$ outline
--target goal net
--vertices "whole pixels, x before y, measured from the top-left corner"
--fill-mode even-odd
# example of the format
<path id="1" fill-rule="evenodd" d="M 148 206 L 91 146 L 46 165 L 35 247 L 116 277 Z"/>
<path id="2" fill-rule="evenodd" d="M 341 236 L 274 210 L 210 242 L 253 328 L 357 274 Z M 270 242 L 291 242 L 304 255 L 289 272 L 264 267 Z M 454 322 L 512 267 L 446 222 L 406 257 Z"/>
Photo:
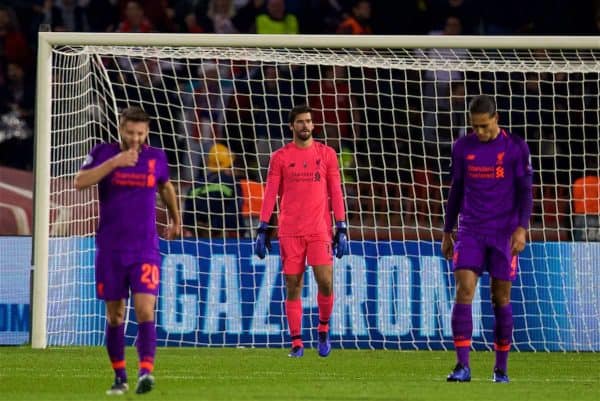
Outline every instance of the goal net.
<path id="1" fill-rule="evenodd" d="M 291 139 L 286 117 L 293 105 L 308 104 L 314 109 L 315 137 L 335 148 L 339 155 L 351 241 L 351 253 L 334 263 L 335 306 L 331 324 L 332 343 L 339 348 L 452 349 L 450 314 L 455 286 L 450 268 L 439 251 L 443 222 L 443 203 L 447 196 L 452 141 L 469 133 L 468 100 L 479 93 L 496 96 L 501 126 L 527 140 L 535 172 L 534 206 L 529 244 L 520 257 L 518 278 L 512 292 L 515 319 L 514 348 L 520 350 L 600 350 L 599 254 L 598 193 L 600 55 L 595 38 L 304 37 L 133 35 L 84 35 L 43 33 L 39 58 L 36 219 L 34 245 L 33 346 L 104 343 L 104 306 L 94 298 L 94 231 L 98 216 L 97 189 L 77 192 L 71 181 L 92 147 L 102 141 L 118 141 L 117 116 L 122 107 L 139 105 L 153 117 L 149 143 L 165 150 L 184 216 L 184 237 L 173 241 L 161 241 L 161 286 L 157 314 L 159 345 L 288 347 L 289 339 L 282 301 L 285 296 L 277 244 L 264 261 L 252 255 L 252 243 L 270 154 Z M 493 349 L 493 320 L 488 277 L 483 276 L 475 298 L 473 348 Z M 303 336 L 308 346 L 316 340 L 316 288 L 309 268 L 303 295 Z M 165 207 L 157 200 L 159 233 L 167 222 Z M 137 331 L 132 310 L 126 336 L 133 343 Z"/>

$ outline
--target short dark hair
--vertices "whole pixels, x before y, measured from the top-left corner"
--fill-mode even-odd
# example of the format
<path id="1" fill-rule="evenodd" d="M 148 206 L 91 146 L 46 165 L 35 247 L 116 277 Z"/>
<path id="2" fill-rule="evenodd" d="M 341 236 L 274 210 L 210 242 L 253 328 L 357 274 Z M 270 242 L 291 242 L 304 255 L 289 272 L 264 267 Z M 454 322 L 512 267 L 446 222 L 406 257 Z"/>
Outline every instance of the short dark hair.
<path id="1" fill-rule="evenodd" d="M 131 106 L 126 108 L 121 111 L 119 125 L 123 125 L 127 122 L 143 122 L 150 123 L 150 117 L 142 108 L 135 106 Z"/>
<path id="2" fill-rule="evenodd" d="M 293 107 L 289 114 L 289 121 L 290 125 L 292 125 L 299 114 L 308 113 L 312 113 L 312 108 L 304 104 Z"/>
<path id="3" fill-rule="evenodd" d="M 496 104 L 494 100 L 491 96 L 485 95 L 479 95 L 474 97 L 469 104 L 469 110 L 470 114 L 480 114 L 487 113 L 490 117 L 495 115 L 497 111 Z"/>

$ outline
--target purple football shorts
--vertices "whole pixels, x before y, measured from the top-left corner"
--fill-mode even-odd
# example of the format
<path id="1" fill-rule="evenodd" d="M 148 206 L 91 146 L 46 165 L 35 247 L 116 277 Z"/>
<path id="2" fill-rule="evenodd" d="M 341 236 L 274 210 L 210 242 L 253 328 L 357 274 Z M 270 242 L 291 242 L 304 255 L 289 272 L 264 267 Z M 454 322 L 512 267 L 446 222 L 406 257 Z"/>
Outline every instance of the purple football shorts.
<path id="1" fill-rule="evenodd" d="M 96 267 L 95 271 L 96 281 L 96 290 L 97 298 L 109 301 L 124 299 L 128 298 L 130 293 L 145 293 L 157 296 L 160 282 L 160 256 L 158 252 L 152 252 L 106 251 L 96 250 Z"/>
<path id="2" fill-rule="evenodd" d="M 490 276 L 501 280 L 512 281 L 516 279 L 518 264 L 518 257 L 511 252 L 511 235 L 483 234 L 460 232 L 457 235 L 457 240 L 454 247 L 453 264 L 453 271 L 460 269 L 468 269 L 473 271 L 480 275 L 487 270 Z"/>

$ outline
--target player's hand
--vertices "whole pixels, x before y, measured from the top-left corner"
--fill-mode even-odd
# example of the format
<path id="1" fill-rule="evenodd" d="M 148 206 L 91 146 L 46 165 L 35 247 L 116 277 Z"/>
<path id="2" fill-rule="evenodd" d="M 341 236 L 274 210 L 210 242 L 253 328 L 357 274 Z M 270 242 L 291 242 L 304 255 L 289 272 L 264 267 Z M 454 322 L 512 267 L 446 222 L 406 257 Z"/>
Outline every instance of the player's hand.
<path id="1" fill-rule="evenodd" d="M 180 236 L 182 231 L 182 228 L 181 223 L 174 222 L 170 222 L 166 228 L 165 229 L 165 239 L 170 240 L 174 239 Z"/>
<path id="2" fill-rule="evenodd" d="M 268 223 L 264 222 L 260 222 L 257 232 L 255 245 L 254 252 L 260 259 L 264 259 L 266 255 L 266 250 L 271 251 L 270 230 L 268 226 Z"/>
<path id="3" fill-rule="evenodd" d="M 442 243 L 441 246 L 441 250 L 443 255 L 447 260 L 451 260 L 453 256 L 454 251 L 454 247 L 455 237 L 454 233 L 443 233 Z"/>
<path id="4" fill-rule="evenodd" d="M 336 230 L 335 235 L 333 241 L 333 250 L 334 254 L 338 259 L 345 255 L 349 253 L 349 245 L 347 233 L 347 227 L 346 222 L 342 221 L 338 221 L 335 226 Z"/>
<path id="5" fill-rule="evenodd" d="M 524 250 L 526 243 L 526 236 L 527 232 L 524 228 L 519 226 L 513 233 L 511 237 L 511 252 L 513 256 L 518 254 Z"/>
<path id="6" fill-rule="evenodd" d="M 113 162 L 114 160 L 115 167 L 128 167 L 135 166 L 138 160 L 139 154 L 137 150 L 131 149 L 123 151 L 113 157 Z"/>

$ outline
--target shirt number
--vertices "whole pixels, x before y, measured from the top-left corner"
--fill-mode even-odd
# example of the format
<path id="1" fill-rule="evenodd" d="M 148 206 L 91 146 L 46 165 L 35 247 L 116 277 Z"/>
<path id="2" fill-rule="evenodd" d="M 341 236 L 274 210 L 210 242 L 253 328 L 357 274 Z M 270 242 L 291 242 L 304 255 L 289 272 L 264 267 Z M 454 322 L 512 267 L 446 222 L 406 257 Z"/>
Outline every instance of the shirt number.
<path id="1" fill-rule="evenodd" d="M 142 271 L 141 282 L 147 286 L 147 288 L 152 290 L 156 289 L 159 283 L 159 271 L 157 265 L 146 263 L 142 265 Z"/>

